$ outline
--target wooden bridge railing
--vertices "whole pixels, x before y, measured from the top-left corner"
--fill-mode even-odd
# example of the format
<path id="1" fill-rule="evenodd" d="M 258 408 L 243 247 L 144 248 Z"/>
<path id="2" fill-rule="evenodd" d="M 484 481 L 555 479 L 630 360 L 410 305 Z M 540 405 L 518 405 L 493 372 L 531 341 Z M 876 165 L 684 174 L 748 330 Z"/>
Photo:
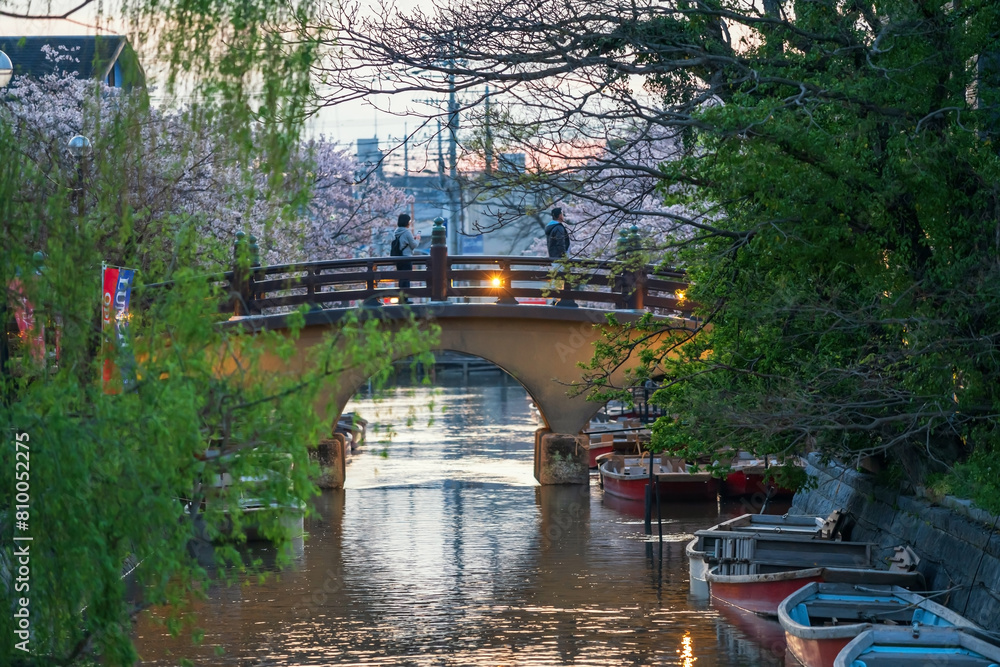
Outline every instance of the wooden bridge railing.
<path id="1" fill-rule="evenodd" d="M 649 265 L 634 269 L 621 262 L 505 256 L 448 256 L 443 227 L 439 224 L 434 228 L 430 255 L 339 260 L 244 268 L 236 261 L 236 268 L 223 277 L 228 281 L 230 298 L 222 310 L 239 315 L 256 315 L 275 308 L 308 305 L 320 308 L 356 305 L 379 305 L 392 297 L 437 302 L 488 297 L 500 304 L 517 304 L 519 299 L 558 299 L 554 305 L 561 307 L 577 307 L 579 302 L 608 305 L 609 309 L 650 310 L 689 314 L 693 305 L 683 295 L 688 286 L 683 271 L 656 270 Z M 255 263 L 252 238 L 248 247 L 241 237 L 235 247 L 235 256 Z M 398 270 L 397 262 L 411 263 L 410 270 Z M 410 281 L 410 288 L 400 289 L 399 281 Z"/>

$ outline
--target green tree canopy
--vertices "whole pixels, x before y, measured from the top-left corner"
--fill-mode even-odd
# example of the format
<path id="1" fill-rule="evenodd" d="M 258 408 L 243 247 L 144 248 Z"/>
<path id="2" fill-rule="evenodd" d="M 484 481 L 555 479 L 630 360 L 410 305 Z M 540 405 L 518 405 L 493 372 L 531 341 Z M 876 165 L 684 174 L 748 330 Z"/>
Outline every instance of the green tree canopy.
<path id="1" fill-rule="evenodd" d="M 352 90 L 471 90 L 484 83 L 521 116 L 507 120 L 532 131 L 523 146 L 564 160 L 563 173 L 587 174 L 577 148 L 589 141 L 616 147 L 630 137 L 675 136 L 683 145 L 682 157 L 660 163 L 661 194 L 679 233 L 659 238 L 663 252 L 678 253 L 694 284 L 687 296 L 701 305 L 705 326 L 695 337 L 675 336 L 664 347 L 649 343 L 665 324 L 650 321 L 636 335 L 602 344 L 587 378 L 598 399 L 608 397 L 607 369 L 621 363 L 628 348 L 642 347 L 644 363 L 632 380 L 663 375 L 667 384 L 656 398 L 676 417 L 659 425 L 655 444 L 697 454 L 729 447 L 793 454 L 812 449 L 852 461 L 878 454 L 901 460 L 914 483 L 923 481 L 928 463 L 944 470 L 960 464 L 980 502 L 998 508 L 998 451 L 997 278 L 1000 237 L 997 142 L 1000 129 L 1000 5 L 989 0 L 898 2 L 894 0 L 739 2 L 735 1 L 627 3 L 617 1 L 493 4 L 470 0 L 404 16 L 388 11 L 366 21 L 342 12 L 330 20 L 341 31 L 342 57 L 377 72 L 376 84 L 357 83 Z M 598 167 L 637 171 L 635 162 L 613 163 L 617 150 Z"/>

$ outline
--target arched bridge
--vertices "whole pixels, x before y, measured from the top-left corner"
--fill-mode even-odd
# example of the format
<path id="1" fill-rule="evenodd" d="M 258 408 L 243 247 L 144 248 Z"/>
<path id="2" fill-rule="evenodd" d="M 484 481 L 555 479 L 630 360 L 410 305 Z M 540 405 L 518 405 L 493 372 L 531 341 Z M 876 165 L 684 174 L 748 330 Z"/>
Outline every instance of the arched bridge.
<path id="1" fill-rule="evenodd" d="M 403 324 L 410 312 L 419 320 L 436 322 L 442 329 L 438 348 L 478 356 L 499 366 L 522 384 L 535 401 L 549 432 L 575 438 L 601 406 L 567 394 L 570 385 L 581 378 L 578 364 L 589 361 L 601 332 L 593 325 L 605 322 L 606 313 L 614 311 L 620 321 L 633 321 L 648 311 L 661 318 L 673 318 L 676 328 L 695 328 L 689 317 L 693 305 L 683 297 L 687 286 L 682 272 L 649 267 L 630 268 L 624 263 L 584 260 L 556 261 L 546 258 L 502 256 L 448 256 L 442 239 L 435 238 L 430 255 L 342 260 L 238 269 L 226 274 L 231 296 L 226 307 L 240 325 L 254 330 L 283 328 L 288 307 L 310 306 L 298 343 L 300 353 L 290 361 L 269 360 L 276 372 L 304 363 L 309 350 L 349 312 L 360 308 L 363 316 L 383 319 L 390 328 Z M 337 395 L 330 397 L 329 411 L 340 413 L 367 377 L 343 377 Z"/>

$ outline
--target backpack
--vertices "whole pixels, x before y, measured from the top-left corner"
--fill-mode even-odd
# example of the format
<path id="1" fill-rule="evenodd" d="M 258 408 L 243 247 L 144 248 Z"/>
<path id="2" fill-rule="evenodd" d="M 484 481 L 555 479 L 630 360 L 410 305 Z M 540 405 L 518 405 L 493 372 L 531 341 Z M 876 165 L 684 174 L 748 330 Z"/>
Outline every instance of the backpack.
<path id="1" fill-rule="evenodd" d="M 547 225 L 544 232 L 551 257 L 552 253 L 551 250 L 554 244 L 565 243 L 565 247 L 559 255 L 568 254 L 570 242 L 568 232 L 564 224 L 560 223 L 556 225 Z M 555 234 L 557 227 L 561 228 L 561 237 Z"/>
<path id="2" fill-rule="evenodd" d="M 400 235 L 396 235 L 393 239 L 391 243 L 390 250 L 390 256 L 403 256 L 402 249 L 400 245 Z"/>

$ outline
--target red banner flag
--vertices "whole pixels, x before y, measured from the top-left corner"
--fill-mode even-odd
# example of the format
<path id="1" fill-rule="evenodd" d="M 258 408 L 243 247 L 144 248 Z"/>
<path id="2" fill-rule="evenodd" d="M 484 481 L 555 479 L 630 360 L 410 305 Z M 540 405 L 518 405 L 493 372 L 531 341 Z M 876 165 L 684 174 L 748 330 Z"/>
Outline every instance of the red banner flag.
<path id="1" fill-rule="evenodd" d="M 118 279 L 119 269 L 115 267 L 104 267 L 103 272 L 102 303 L 102 341 L 103 371 L 102 375 L 104 392 L 109 394 L 118 393 L 118 389 L 110 385 L 114 374 L 115 365 L 111 357 L 111 350 L 108 345 L 115 340 L 116 336 L 114 325 L 114 319 L 115 315 L 114 302 Z"/>

